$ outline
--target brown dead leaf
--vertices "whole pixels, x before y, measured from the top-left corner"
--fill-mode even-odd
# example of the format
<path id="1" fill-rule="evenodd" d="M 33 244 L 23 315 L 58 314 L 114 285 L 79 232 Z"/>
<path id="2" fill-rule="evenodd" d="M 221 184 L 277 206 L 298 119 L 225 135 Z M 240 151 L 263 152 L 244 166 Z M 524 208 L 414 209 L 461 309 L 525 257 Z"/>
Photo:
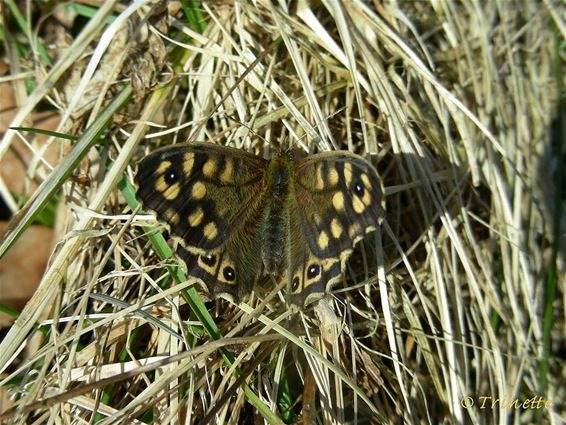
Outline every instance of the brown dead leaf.
<path id="1" fill-rule="evenodd" d="M 33 294 L 43 274 L 51 251 L 53 238 L 53 230 L 44 226 L 32 224 L 0 261 L 0 303 L 16 310 L 20 310 Z M 11 320 L 0 312 L 0 326 L 6 326 Z M 7 222 L 0 222 L 0 234 L 4 231 Z"/>

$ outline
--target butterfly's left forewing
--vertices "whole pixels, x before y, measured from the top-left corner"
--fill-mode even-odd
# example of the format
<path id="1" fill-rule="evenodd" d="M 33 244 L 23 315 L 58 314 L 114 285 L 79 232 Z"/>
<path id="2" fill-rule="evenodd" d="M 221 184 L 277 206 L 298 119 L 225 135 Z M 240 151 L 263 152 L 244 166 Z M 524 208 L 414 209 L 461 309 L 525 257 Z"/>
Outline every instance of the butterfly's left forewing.
<path id="1" fill-rule="evenodd" d="M 329 152 L 310 156 L 297 162 L 295 170 L 295 195 L 303 229 L 310 247 L 315 254 L 326 257 L 339 255 L 353 246 L 366 233 L 376 228 L 384 217 L 383 188 L 376 170 L 369 162 L 357 155 L 347 152 Z"/>

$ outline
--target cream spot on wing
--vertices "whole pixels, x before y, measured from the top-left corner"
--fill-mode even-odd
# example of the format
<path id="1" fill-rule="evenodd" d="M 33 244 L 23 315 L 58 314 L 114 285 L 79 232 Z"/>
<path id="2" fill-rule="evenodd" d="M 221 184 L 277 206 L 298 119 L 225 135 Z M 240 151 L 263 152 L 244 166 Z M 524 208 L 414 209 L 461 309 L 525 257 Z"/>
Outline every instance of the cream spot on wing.
<path id="1" fill-rule="evenodd" d="M 190 226 L 193 227 L 198 227 L 201 223 L 204 216 L 203 210 L 199 207 L 193 212 L 189 215 L 188 220 Z"/>
<path id="2" fill-rule="evenodd" d="M 234 164 L 232 159 L 230 158 L 226 158 L 223 171 L 222 172 L 220 176 L 220 181 L 223 183 L 228 183 L 232 181 L 233 179 Z"/>
<path id="3" fill-rule="evenodd" d="M 162 161 L 156 171 L 157 174 L 162 174 L 171 166 L 171 162 L 169 161 Z"/>
<path id="4" fill-rule="evenodd" d="M 353 174 L 352 171 L 352 165 L 349 163 L 345 163 L 344 166 L 344 175 L 346 186 L 349 187 L 351 183 Z"/>
<path id="5" fill-rule="evenodd" d="M 188 176 L 191 174 L 194 164 L 194 153 L 185 153 L 183 159 L 183 171 L 186 176 Z"/>
<path id="6" fill-rule="evenodd" d="M 176 183 L 165 189 L 165 190 L 162 194 L 164 198 L 170 201 L 175 200 L 178 196 L 180 192 L 180 184 Z"/>
<path id="7" fill-rule="evenodd" d="M 313 221 L 314 221 L 317 226 L 320 226 L 322 221 L 321 216 L 315 213 L 312 216 Z"/>
<path id="8" fill-rule="evenodd" d="M 202 182 L 198 181 L 193 185 L 191 192 L 191 197 L 194 199 L 198 200 L 203 199 L 206 195 L 206 188 L 205 186 Z"/>
<path id="9" fill-rule="evenodd" d="M 366 190 L 362 199 L 362 201 L 366 207 L 370 205 L 371 201 L 371 197 L 370 192 Z"/>
<path id="10" fill-rule="evenodd" d="M 336 239 L 340 238 L 341 235 L 343 231 L 343 227 L 342 226 L 337 218 L 333 218 L 331 222 L 331 230 L 332 236 Z"/>
<path id="11" fill-rule="evenodd" d="M 160 176 L 156 181 L 154 186 L 156 191 L 160 193 L 163 193 L 168 188 L 168 184 L 165 181 L 164 176 Z"/>
<path id="12" fill-rule="evenodd" d="M 353 196 L 352 200 L 352 204 L 353 208 L 356 213 L 362 213 L 365 209 L 366 208 L 364 204 L 361 199 L 357 196 Z"/>
<path id="13" fill-rule="evenodd" d="M 372 186 L 370 182 L 369 178 L 364 172 L 361 176 L 361 179 L 365 188 L 364 195 L 362 199 L 362 203 L 363 202 L 365 206 L 369 206 L 371 203 L 371 196 Z"/>
<path id="14" fill-rule="evenodd" d="M 208 240 L 212 240 L 216 237 L 218 233 L 218 229 L 215 223 L 213 222 L 209 222 L 211 223 L 206 224 L 203 231 L 204 235 Z"/>
<path id="15" fill-rule="evenodd" d="M 319 235 L 318 242 L 319 247 L 321 250 L 325 250 L 328 246 L 329 240 L 327 233 L 325 231 L 321 231 Z"/>
<path id="16" fill-rule="evenodd" d="M 178 214 L 173 210 L 172 209 L 168 209 L 165 213 L 166 220 L 171 224 L 176 225 L 178 224 L 180 219 Z"/>
<path id="17" fill-rule="evenodd" d="M 205 163 L 203 166 L 202 171 L 205 177 L 212 178 L 216 172 L 216 162 L 213 158 L 209 158 Z"/>
<path id="18" fill-rule="evenodd" d="M 335 167 L 331 167 L 328 174 L 328 182 L 331 187 L 335 187 L 338 183 L 339 177 L 338 173 Z"/>
<path id="19" fill-rule="evenodd" d="M 356 223 L 350 226 L 348 230 L 348 235 L 350 239 L 353 239 L 363 233 L 360 225 Z"/>
<path id="20" fill-rule="evenodd" d="M 315 189 L 318 190 L 323 190 L 325 185 L 324 178 L 323 180 L 322 173 L 322 164 L 318 164 L 316 168 L 315 185 Z"/>
<path id="21" fill-rule="evenodd" d="M 339 212 L 344 211 L 345 203 L 344 196 L 342 192 L 337 192 L 333 195 L 332 199 L 332 203 L 334 207 L 335 210 Z"/>

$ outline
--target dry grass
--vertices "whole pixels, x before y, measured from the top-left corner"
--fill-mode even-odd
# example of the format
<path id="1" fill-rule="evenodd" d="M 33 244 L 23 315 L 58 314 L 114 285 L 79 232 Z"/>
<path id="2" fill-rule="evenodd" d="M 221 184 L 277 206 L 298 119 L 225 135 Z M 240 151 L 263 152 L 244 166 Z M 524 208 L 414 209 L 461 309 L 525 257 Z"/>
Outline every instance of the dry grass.
<path id="1" fill-rule="evenodd" d="M 39 10 L 35 2 L 20 2 L 33 10 L 33 20 L 24 13 L 18 21 L 12 1 L 4 2 L 4 60 L 10 64 L 9 80 L 24 98 L 10 126 L 23 128 L 38 107 L 60 111 L 59 133 L 81 137 L 73 142 L 52 137 L 48 142 L 60 145 L 60 159 L 53 172 L 38 160 L 28 175 L 49 176 L 13 220 L 0 248 L 3 253 L 57 192 L 60 196 L 57 220 L 58 242 L 40 287 L 0 345 L 1 386 L 15 397 L 17 409 L 6 412 L 5 421 L 100 423 L 294 423 L 559 423 L 565 419 L 564 286 L 563 218 L 564 108 L 564 4 L 548 0 L 544 2 L 460 2 L 322 3 L 204 2 L 189 10 L 172 1 L 168 10 L 151 9 L 145 0 L 130 4 L 108 1 L 96 8 L 58 4 L 57 10 Z M 349 261 L 345 282 L 325 302 L 303 312 L 289 311 L 280 298 L 258 293 L 237 306 L 222 299 L 203 304 L 191 280 L 186 280 L 160 233 L 163 229 L 138 212 L 131 183 L 137 160 L 156 147 L 186 140 L 209 141 L 267 154 L 289 143 L 313 151 L 341 149 L 370 154 L 385 184 L 387 218 L 379 231 L 366 238 Z M 7 130 L 0 144 L 0 159 L 13 143 L 33 142 L 34 131 Z M 39 320 L 44 337 L 15 359 Z M 538 395 L 551 403 L 538 409 L 516 406 Z M 15 209 L 16 202 L 0 181 L 0 191 Z"/>

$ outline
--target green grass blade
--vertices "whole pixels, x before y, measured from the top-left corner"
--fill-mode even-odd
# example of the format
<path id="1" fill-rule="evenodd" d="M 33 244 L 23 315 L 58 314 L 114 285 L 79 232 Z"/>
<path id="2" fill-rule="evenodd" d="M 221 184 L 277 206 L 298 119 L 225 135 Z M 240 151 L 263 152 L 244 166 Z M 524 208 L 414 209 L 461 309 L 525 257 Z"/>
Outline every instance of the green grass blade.
<path id="1" fill-rule="evenodd" d="M 0 242 L 0 259 L 4 255 L 47 204 L 60 190 L 63 183 L 71 175 L 78 164 L 88 151 L 99 139 L 100 135 L 111 121 L 114 114 L 122 108 L 130 97 L 131 89 L 124 89 L 99 116 L 80 138 L 69 154 L 55 169 L 51 174 L 37 189 L 26 203 L 9 222 Z"/>

